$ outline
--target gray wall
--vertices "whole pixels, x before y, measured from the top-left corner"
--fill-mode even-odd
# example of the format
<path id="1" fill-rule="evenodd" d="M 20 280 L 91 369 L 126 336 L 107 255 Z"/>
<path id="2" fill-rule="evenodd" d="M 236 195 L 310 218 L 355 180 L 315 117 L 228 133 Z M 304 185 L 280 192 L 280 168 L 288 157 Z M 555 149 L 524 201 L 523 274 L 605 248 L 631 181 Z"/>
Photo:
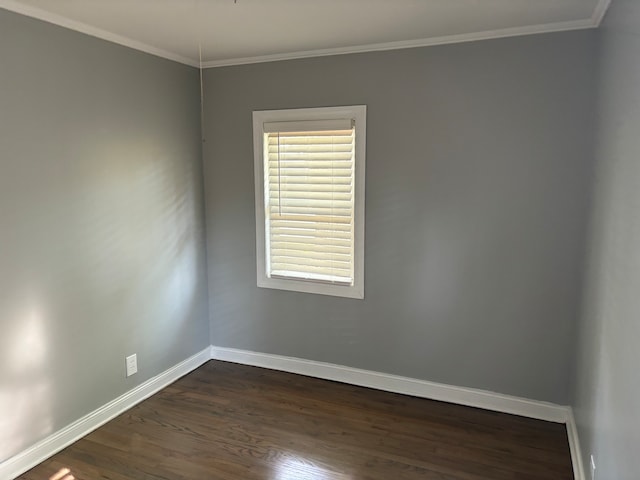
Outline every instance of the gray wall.
<path id="1" fill-rule="evenodd" d="M 591 130 L 593 117 L 594 31 L 582 31 L 437 47 L 309 59 L 210 69 L 205 72 L 205 177 L 211 344 L 317 360 L 566 404 L 569 399 L 570 366 L 574 355 L 574 329 L 577 318 L 592 160 Z M 368 106 L 365 293 L 364 301 L 257 288 L 251 110 L 340 105 L 364 104 Z"/>
<path id="2" fill-rule="evenodd" d="M 596 480 L 637 480 L 640 476 L 640 375 L 637 370 L 640 365 L 640 74 L 640 4 L 635 0 L 614 0 L 599 34 L 599 64 L 597 146 L 598 162 L 594 216 L 592 222 L 584 313 L 580 327 L 580 345 L 577 369 L 577 386 L 573 400 L 587 474 L 589 479 L 589 454 L 594 453 L 597 470 Z"/>
<path id="3" fill-rule="evenodd" d="M 198 75 L 197 70 L 0 10 L 0 462 L 205 347 L 210 341 L 206 297 Z M 140 373 L 125 380 L 124 356 L 136 351 Z"/>

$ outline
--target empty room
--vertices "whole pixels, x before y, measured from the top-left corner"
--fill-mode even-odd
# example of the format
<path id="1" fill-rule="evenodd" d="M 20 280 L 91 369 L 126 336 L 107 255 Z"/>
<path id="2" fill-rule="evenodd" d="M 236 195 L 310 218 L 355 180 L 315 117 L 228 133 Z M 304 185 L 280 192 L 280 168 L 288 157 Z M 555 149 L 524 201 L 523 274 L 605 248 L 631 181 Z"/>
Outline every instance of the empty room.
<path id="1" fill-rule="evenodd" d="M 0 480 L 418 480 L 640 480 L 640 1 L 625 0 L 0 0 Z"/>

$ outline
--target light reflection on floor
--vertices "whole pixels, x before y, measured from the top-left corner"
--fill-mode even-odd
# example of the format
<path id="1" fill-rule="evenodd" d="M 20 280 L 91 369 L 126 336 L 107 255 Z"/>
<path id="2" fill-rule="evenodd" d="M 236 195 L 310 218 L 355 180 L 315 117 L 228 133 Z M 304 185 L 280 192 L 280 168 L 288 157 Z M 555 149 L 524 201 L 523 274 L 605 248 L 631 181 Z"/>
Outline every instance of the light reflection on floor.
<path id="1" fill-rule="evenodd" d="M 276 467 L 274 480 L 352 480 L 351 476 L 320 467 L 309 460 L 297 456 L 295 457 L 288 457 L 279 462 Z"/>
<path id="2" fill-rule="evenodd" d="M 49 480 L 75 480 L 75 478 L 71 473 L 70 469 L 68 468 L 63 468 L 49 478 Z"/>

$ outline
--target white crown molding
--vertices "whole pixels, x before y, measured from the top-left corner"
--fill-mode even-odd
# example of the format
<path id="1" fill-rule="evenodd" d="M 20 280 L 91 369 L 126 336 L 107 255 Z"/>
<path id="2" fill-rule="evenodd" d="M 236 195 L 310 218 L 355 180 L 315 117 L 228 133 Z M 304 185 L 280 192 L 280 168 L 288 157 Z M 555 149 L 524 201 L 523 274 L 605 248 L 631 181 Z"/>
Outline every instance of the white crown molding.
<path id="1" fill-rule="evenodd" d="M 577 427 L 572 408 L 568 406 L 567 419 L 567 432 L 573 468 L 574 470 L 574 480 L 587 480 L 585 476 L 583 460 L 579 439 Z"/>
<path id="2" fill-rule="evenodd" d="M 208 61 L 202 63 L 202 68 L 209 68 L 305 58 L 421 47 L 468 42 L 527 35 L 593 28 L 598 27 L 606 12 L 611 0 L 599 0 L 592 16 L 588 19 L 509 28 L 464 34 L 443 36 L 412 40 L 302 51 Z M 194 67 L 200 67 L 199 59 L 190 58 L 131 39 L 93 26 L 72 20 L 36 7 L 25 5 L 16 0 L 0 0 L 0 8 L 41 20 L 127 47 Z"/>
<path id="3" fill-rule="evenodd" d="M 595 8 L 592 18 L 592 22 L 594 27 L 599 27 L 611 3 L 611 0 L 599 0 Z"/>
<path id="4" fill-rule="evenodd" d="M 211 346 L 211 358 L 226 361 L 272 369 L 381 390 L 489 410 L 559 423 L 567 423 L 568 407 L 540 401 L 533 400 L 476 389 L 459 387 L 422 380 L 310 360 L 222 347 Z"/>
<path id="5" fill-rule="evenodd" d="M 0 0 L 0 8 L 66 28 L 114 43 L 153 55 L 184 64 L 195 67 L 199 67 L 199 61 L 134 40 L 102 29 L 55 14 L 39 8 L 23 4 L 15 0 Z"/>
<path id="6" fill-rule="evenodd" d="M 422 47 L 469 42 L 536 34 L 594 28 L 594 19 L 590 19 L 509 28 L 457 35 L 451 35 L 412 40 L 333 48 L 312 50 L 257 56 L 210 61 L 203 62 L 202 68 L 210 68 L 296 59 L 346 54 L 361 53 Z"/>
<path id="7" fill-rule="evenodd" d="M 88 414 L 64 428 L 50 435 L 29 448 L 6 460 L 0 464 L 0 479 L 12 479 L 32 468 L 61 450 L 127 410 L 180 378 L 210 360 L 210 347 L 207 348 L 143 383 L 110 402 Z"/>

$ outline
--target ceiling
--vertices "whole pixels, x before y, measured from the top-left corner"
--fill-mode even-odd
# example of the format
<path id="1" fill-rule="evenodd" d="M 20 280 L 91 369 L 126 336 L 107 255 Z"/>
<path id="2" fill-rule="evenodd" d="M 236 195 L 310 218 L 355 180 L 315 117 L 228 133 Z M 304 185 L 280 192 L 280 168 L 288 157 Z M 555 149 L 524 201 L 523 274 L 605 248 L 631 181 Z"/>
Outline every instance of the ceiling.
<path id="1" fill-rule="evenodd" d="M 200 65 L 200 46 L 203 66 L 207 67 L 336 54 L 422 46 L 555 31 L 598 27 L 610 0 L 0 0 L 0 7 L 43 20 L 150 53 L 195 66 Z"/>

